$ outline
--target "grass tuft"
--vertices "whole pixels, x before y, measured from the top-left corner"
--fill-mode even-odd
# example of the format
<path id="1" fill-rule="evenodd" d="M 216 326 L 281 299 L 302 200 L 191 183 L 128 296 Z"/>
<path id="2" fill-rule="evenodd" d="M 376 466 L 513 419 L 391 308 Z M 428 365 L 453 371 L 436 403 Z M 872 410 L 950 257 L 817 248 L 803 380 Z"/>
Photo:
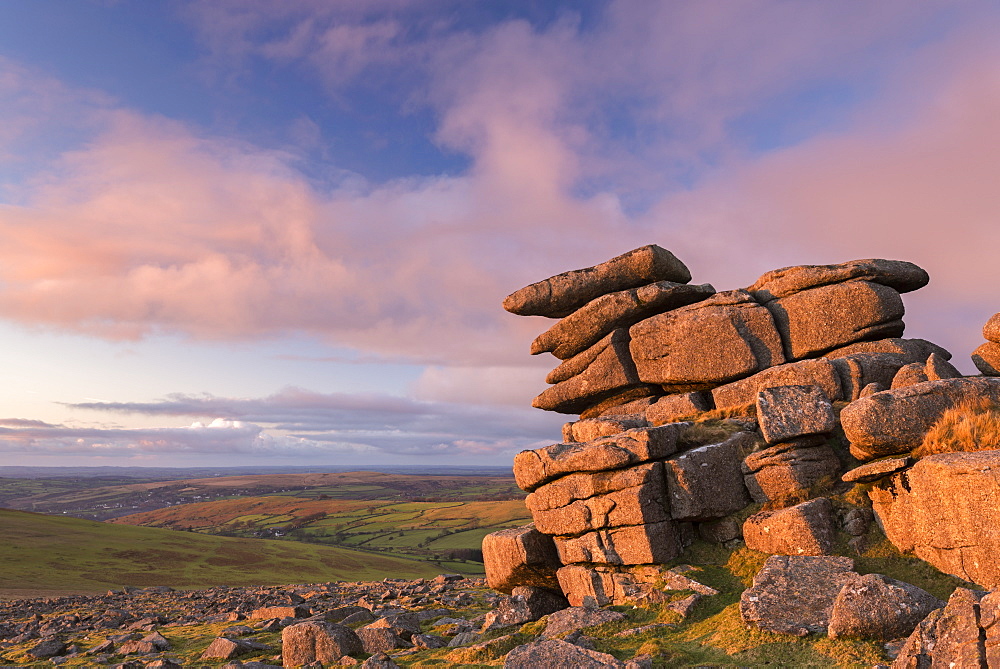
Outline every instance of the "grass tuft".
<path id="1" fill-rule="evenodd" d="M 914 457 L 923 457 L 934 454 L 952 452 L 965 452 L 1000 449 L 1000 405 L 986 398 L 975 398 L 961 403 L 945 412 L 926 434 L 922 443 L 913 453 Z"/>

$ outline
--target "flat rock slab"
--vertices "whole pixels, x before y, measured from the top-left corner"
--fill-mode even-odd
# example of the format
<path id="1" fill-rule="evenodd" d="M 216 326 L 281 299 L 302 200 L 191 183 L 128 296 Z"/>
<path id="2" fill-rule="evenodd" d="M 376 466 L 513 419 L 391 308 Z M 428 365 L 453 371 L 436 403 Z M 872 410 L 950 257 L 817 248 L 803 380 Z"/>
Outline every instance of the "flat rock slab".
<path id="1" fill-rule="evenodd" d="M 858 342 L 841 347 L 827 353 L 823 357 L 831 359 L 861 353 L 887 353 L 902 356 L 905 363 L 924 361 L 931 355 L 935 353 L 947 360 L 952 359 L 952 354 L 942 347 L 927 340 L 916 338 L 886 338 L 877 340 Z"/>
<path id="2" fill-rule="evenodd" d="M 763 511 L 749 517 L 743 525 L 743 536 L 747 546 L 752 549 L 776 555 L 799 555 L 816 556 L 829 554 L 834 546 L 836 535 L 832 504 L 828 498 L 818 498 L 788 508 L 775 511 Z"/>
<path id="3" fill-rule="evenodd" d="M 746 289 L 762 302 L 778 299 L 811 288 L 858 279 L 863 279 L 894 288 L 901 293 L 918 289 L 929 283 L 929 275 L 920 267 L 910 262 L 881 259 L 862 259 L 831 265 L 804 265 L 788 267 L 770 271 L 763 275 L 751 286 Z"/>
<path id="4" fill-rule="evenodd" d="M 902 471 L 912 466 L 917 461 L 910 457 L 890 458 L 871 462 L 851 470 L 841 477 L 843 481 L 854 483 L 866 483 L 873 482 L 897 472 Z"/>
<path id="5" fill-rule="evenodd" d="M 741 597 L 740 612 L 745 623 L 769 631 L 803 637 L 810 633 L 826 633 L 834 601 L 841 588 L 856 575 L 853 571 L 853 559 L 842 557 L 771 556 L 754 578 L 753 586 L 744 591 Z"/>
<path id="6" fill-rule="evenodd" d="M 602 295 L 561 320 L 534 340 L 529 351 L 533 355 L 550 352 L 556 357 L 564 360 L 572 357 L 583 351 L 617 328 L 628 327 L 651 316 L 704 300 L 716 292 L 710 284 L 685 284 L 661 281 L 635 288 Z"/>
<path id="7" fill-rule="evenodd" d="M 803 436 L 830 433 L 836 426 L 836 419 L 831 402 L 821 387 L 814 385 L 788 385 L 768 388 L 760 391 L 756 399 L 757 417 L 760 429 L 766 442 L 772 445 Z"/>
<path id="8" fill-rule="evenodd" d="M 579 669 L 623 668 L 625 664 L 611 655 L 588 649 L 557 639 L 547 639 L 516 647 L 507 654 L 503 665 L 504 669 L 537 669 L 541 667 L 571 667 Z"/>
<path id="9" fill-rule="evenodd" d="M 631 429 L 618 435 L 583 443 L 557 444 L 540 449 L 523 451 L 514 457 L 514 474 L 518 486 L 529 492 L 558 477 L 579 472 L 595 472 L 619 469 L 666 457 L 676 452 L 680 435 L 689 427 L 690 423 L 675 423 L 659 427 Z"/>
<path id="10" fill-rule="evenodd" d="M 616 435 L 627 430 L 642 427 L 652 426 L 642 414 L 630 416 L 617 416 L 586 419 L 565 424 L 563 428 L 564 443 L 579 443 Z"/>
<path id="11" fill-rule="evenodd" d="M 899 389 L 880 392 L 853 402 L 842 410 L 840 418 L 845 434 L 851 443 L 851 453 L 860 460 L 868 460 L 907 452 L 917 447 L 930 427 L 949 409 L 967 400 L 988 399 L 1000 402 L 1000 379 L 978 378 L 958 378 L 930 381 Z"/>
<path id="12" fill-rule="evenodd" d="M 542 635 L 549 638 L 562 636 L 577 631 L 603 624 L 624 620 L 626 616 L 619 612 L 606 609 L 579 607 L 569 607 L 553 613 L 549 617 Z"/>
<path id="13" fill-rule="evenodd" d="M 648 245 L 633 250 L 591 267 L 565 272 L 522 288 L 505 298 L 503 306 L 507 311 L 520 315 L 536 315 L 559 318 L 569 315 L 598 296 L 663 280 L 687 284 L 692 278 L 686 266 L 670 252 L 656 245 Z"/>
<path id="14" fill-rule="evenodd" d="M 914 553 L 940 570 L 988 588 L 1000 587 L 1000 505 L 1000 450 L 936 454 L 922 458 L 913 467 L 880 480 L 869 492 L 873 506 L 890 541 L 903 552 Z"/>

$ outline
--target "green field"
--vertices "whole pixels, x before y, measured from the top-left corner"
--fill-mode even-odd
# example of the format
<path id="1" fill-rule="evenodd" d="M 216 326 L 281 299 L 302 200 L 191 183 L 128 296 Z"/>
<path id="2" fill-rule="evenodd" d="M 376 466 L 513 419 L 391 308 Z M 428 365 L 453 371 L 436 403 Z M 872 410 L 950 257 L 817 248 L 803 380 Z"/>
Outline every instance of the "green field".
<path id="1" fill-rule="evenodd" d="M 164 585 L 180 588 L 207 588 L 220 585 L 247 585 L 369 580 L 381 579 L 389 575 L 399 578 L 430 577 L 462 565 L 447 563 L 440 564 L 313 544 L 255 539 L 230 538 L 187 532 L 98 522 L 0 509 L 0 527 L 5 541 L 0 542 L 0 597 L 45 596 L 68 593 L 97 593 L 127 585 L 140 587 Z"/>

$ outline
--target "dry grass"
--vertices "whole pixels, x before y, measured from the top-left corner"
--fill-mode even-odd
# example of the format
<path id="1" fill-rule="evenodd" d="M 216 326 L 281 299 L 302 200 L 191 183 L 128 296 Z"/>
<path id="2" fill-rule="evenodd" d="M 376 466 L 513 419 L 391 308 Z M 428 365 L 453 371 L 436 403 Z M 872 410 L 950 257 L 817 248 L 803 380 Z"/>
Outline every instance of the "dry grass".
<path id="1" fill-rule="evenodd" d="M 963 402 L 951 409 L 947 410 L 926 434 L 921 445 L 913 451 L 913 456 L 917 458 L 939 453 L 980 451 L 1000 449 L 1000 405 L 986 398 L 978 398 Z"/>

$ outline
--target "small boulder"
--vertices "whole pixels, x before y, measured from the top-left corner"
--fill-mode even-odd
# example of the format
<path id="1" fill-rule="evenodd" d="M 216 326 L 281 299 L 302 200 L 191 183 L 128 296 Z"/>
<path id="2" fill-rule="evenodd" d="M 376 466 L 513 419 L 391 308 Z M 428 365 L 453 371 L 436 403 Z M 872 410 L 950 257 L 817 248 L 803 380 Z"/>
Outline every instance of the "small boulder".
<path id="1" fill-rule="evenodd" d="M 817 498 L 789 508 L 773 511 L 763 511 L 749 517 L 743 527 L 744 540 L 749 548 L 774 555 L 807 555 L 814 556 L 830 554 L 837 536 L 831 501 L 826 498 Z"/>
<path id="2" fill-rule="evenodd" d="M 494 609 L 487 613 L 482 630 L 484 632 L 534 621 L 544 616 L 568 607 L 569 603 L 563 595 L 547 590 L 530 586 L 520 586 L 513 589 L 510 597 L 503 597 Z"/>
<path id="3" fill-rule="evenodd" d="M 910 457 L 890 458 L 870 462 L 850 470 L 841 477 L 844 482 L 857 483 L 870 483 L 911 467 L 916 461 Z"/>
<path id="4" fill-rule="evenodd" d="M 933 610 L 944 607 L 945 603 L 918 587 L 878 574 L 858 575 L 844 585 L 834 601 L 827 633 L 831 638 L 846 637 L 868 639 L 891 640 L 909 635 L 919 623 Z"/>
<path id="5" fill-rule="evenodd" d="M 753 500 L 759 503 L 788 499 L 807 498 L 812 487 L 825 479 L 834 481 L 841 468 L 840 461 L 831 447 L 820 437 L 806 437 L 789 442 L 777 444 L 750 454 L 745 458 L 741 468 L 746 486 Z"/>
<path id="6" fill-rule="evenodd" d="M 983 336 L 987 341 L 1000 342 L 1000 312 L 992 316 L 985 324 L 982 331 Z"/>
<path id="7" fill-rule="evenodd" d="M 333 623 L 316 621 L 299 623 L 286 627 L 282 632 L 282 664 L 287 667 L 295 667 L 317 662 L 328 664 L 339 660 L 343 657 L 363 652 L 362 642 L 355 632 L 348 627 Z"/>
<path id="8" fill-rule="evenodd" d="M 516 647 L 507 654 L 503 667 L 507 669 L 537 669 L 541 667 L 572 667 L 576 669 L 588 669 L 623 668 L 625 664 L 611 655 L 588 649 L 557 639 L 547 639 Z"/>
<path id="9" fill-rule="evenodd" d="M 371 653 L 386 652 L 402 648 L 408 648 L 413 645 L 401 636 L 397 631 L 389 627 L 373 627 L 369 625 L 356 630 L 355 633 L 362 643 L 364 652 Z"/>
<path id="10" fill-rule="evenodd" d="M 766 388 L 759 393 L 756 401 L 759 426 L 767 443 L 772 445 L 802 436 L 829 433 L 836 427 L 836 419 L 831 402 L 821 388 L 815 385 L 791 385 Z"/>
<path id="11" fill-rule="evenodd" d="M 701 412 L 711 410 L 713 406 L 710 396 L 704 392 L 689 392 L 685 393 L 667 395 L 656 399 L 645 411 L 645 418 L 653 425 L 662 425 L 674 422 Z"/>
<path id="12" fill-rule="evenodd" d="M 490 588 L 509 594 L 515 586 L 530 585 L 543 588 L 554 589 L 558 588 L 556 570 L 561 566 L 555 545 L 552 538 L 537 531 L 532 523 L 521 527 L 506 529 L 491 533 L 484 538 L 482 545 L 487 582 Z"/>
<path id="13" fill-rule="evenodd" d="M 989 341 L 980 346 L 973 352 L 972 357 L 973 362 L 977 368 L 983 375 L 993 377 L 1000 376 L 1000 343 Z"/>
<path id="14" fill-rule="evenodd" d="M 903 388 L 928 381 L 925 365 L 921 363 L 910 363 L 900 367 L 894 376 L 891 383 L 890 388 L 895 389 Z"/>
<path id="15" fill-rule="evenodd" d="M 893 669 L 901 669 L 929 667 L 991 667 L 1000 666 L 1000 646 L 995 625 L 997 593 L 982 593 L 958 587 L 950 597 L 945 608 L 933 610 L 925 619 L 919 622 L 906 641 L 892 665 Z"/>
<path id="16" fill-rule="evenodd" d="M 551 614 L 542 633 L 544 637 L 550 638 L 559 637 L 575 632 L 607 623 L 624 620 L 626 616 L 619 612 L 607 609 L 591 608 L 579 606 L 566 608 Z"/>

